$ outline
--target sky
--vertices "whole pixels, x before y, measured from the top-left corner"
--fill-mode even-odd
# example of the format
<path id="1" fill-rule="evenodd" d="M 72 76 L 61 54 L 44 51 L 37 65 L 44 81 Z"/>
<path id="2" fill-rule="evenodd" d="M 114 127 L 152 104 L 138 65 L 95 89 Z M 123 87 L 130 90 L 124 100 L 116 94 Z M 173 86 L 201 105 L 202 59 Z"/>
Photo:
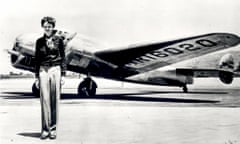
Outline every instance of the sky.
<path id="1" fill-rule="evenodd" d="M 42 33 L 40 22 L 41 18 L 45 16 L 52 16 L 56 18 L 57 22 L 56 28 L 62 28 L 85 35 L 105 44 L 110 48 L 117 48 L 121 46 L 125 46 L 130 44 L 163 41 L 190 36 L 215 32 L 227 32 L 240 35 L 240 0 L 5 0 L 0 2 L 0 74 L 7 73 L 10 71 L 17 71 L 11 66 L 6 49 L 10 49 L 12 48 L 15 37 L 23 33 L 31 33 L 33 32 Z"/>

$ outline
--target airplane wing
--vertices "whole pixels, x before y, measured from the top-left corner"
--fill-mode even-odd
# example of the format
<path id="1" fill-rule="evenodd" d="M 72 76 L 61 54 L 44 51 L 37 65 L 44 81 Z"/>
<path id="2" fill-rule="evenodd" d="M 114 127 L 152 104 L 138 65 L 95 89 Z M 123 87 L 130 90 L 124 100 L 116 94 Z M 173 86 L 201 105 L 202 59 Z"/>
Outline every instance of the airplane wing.
<path id="1" fill-rule="evenodd" d="M 238 45 L 240 42 L 240 38 L 236 35 L 228 33 L 212 33 L 203 35 L 186 38 L 175 40 L 164 42 L 156 43 L 141 45 L 130 46 L 124 49 L 99 51 L 95 53 L 96 56 L 103 60 L 118 66 L 122 67 L 136 70 L 140 73 L 152 70 L 157 68 L 162 67 L 169 65 L 200 56 L 229 48 Z"/>

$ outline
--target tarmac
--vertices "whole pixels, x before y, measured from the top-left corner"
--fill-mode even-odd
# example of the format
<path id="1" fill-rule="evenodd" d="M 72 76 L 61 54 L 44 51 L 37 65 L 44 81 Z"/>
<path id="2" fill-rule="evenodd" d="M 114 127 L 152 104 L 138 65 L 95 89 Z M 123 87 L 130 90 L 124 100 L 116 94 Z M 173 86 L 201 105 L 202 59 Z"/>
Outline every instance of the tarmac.
<path id="1" fill-rule="evenodd" d="M 222 84 L 218 79 L 196 79 L 195 84 L 189 87 L 189 93 L 183 93 L 181 88 L 176 87 L 149 86 L 124 83 L 100 79 L 95 79 L 99 86 L 96 96 L 91 98 L 81 98 L 76 95 L 78 85 L 81 80 L 73 79 L 67 79 L 63 87 L 60 104 L 59 115 L 58 134 L 56 140 L 40 140 L 41 116 L 39 98 L 34 97 L 31 92 L 31 86 L 35 79 L 11 79 L 7 80 L 0 80 L 0 144 L 30 144 L 39 143 L 76 144 L 169 144 L 204 144 L 208 143 L 213 144 L 240 144 L 240 93 L 239 89 L 240 85 L 240 79 L 234 80 L 233 84 L 229 85 Z"/>

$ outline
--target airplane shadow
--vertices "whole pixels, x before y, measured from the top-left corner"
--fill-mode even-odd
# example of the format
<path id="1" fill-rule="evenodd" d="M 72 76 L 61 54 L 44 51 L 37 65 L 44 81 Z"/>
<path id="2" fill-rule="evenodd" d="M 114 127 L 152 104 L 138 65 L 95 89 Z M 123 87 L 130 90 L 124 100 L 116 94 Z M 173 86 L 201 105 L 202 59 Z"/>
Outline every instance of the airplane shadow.
<path id="1" fill-rule="evenodd" d="M 221 101 L 219 101 L 208 99 L 194 99 L 185 97 L 181 98 L 175 98 L 171 97 L 171 98 L 164 97 L 160 97 L 142 96 L 143 95 L 159 94 L 170 93 L 181 93 L 179 92 L 165 92 L 159 91 L 161 92 L 155 91 L 141 91 L 143 92 L 131 93 L 123 93 L 103 94 L 97 94 L 96 96 L 90 97 L 82 97 L 72 93 L 63 93 L 61 94 L 61 98 L 62 100 L 77 99 L 89 99 L 89 100 L 93 99 L 112 100 L 131 101 L 153 102 L 163 102 L 182 103 L 217 103 Z M 11 94 L 8 96 L 1 96 L 5 99 L 39 99 L 34 96 L 33 96 L 31 92 L 3 92 L 6 94 Z M 228 94 L 225 92 L 192 92 L 189 94 L 216 94 Z"/>
<path id="2" fill-rule="evenodd" d="M 36 132 L 26 132 L 22 133 L 19 133 L 17 134 L 25 137 L 39 138 L 40 138 L 41 134 L 42 133 Z"/>
<path id="3" fill-rule="evenodd" d="M 180 103 L 217 103 L 221 101 L 211 100 L 205 100 L 197 99 L 181 98 L 174 98 L 158 97 L 147 97 L 131 96 L 123 94 L 106 94 L 104 95 L 97 95 L 94 97 L 89 98 L 91 99 L 95 99 L 112 100 L 119 100 L 134 101 L 151 102 L 163 102 Z"/>

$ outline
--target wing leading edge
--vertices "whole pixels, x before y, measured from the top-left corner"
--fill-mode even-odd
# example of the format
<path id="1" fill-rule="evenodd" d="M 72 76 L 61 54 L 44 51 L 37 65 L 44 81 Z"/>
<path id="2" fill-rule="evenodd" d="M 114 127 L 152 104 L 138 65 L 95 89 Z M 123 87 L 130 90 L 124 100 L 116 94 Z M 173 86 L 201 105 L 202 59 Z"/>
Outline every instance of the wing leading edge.
<path id="1" fill-rule="evenodd" d="M 143 45 L 128 47 L 125 49 L 104 51 L 96 52 L 95 55 L 100 58 L 108 62 L 112 63 L 121 67 L 127 67 L 135 70 L 141 73 L 165 66 L 182 61 L 207 54 L 217 51 L 232 47 L 238 45 L 240 42 L 240 38 L 236 35 L 228 33 L 214 33 L 192 37 L 176 40 L 158 43 L 155 43 Z"/>

